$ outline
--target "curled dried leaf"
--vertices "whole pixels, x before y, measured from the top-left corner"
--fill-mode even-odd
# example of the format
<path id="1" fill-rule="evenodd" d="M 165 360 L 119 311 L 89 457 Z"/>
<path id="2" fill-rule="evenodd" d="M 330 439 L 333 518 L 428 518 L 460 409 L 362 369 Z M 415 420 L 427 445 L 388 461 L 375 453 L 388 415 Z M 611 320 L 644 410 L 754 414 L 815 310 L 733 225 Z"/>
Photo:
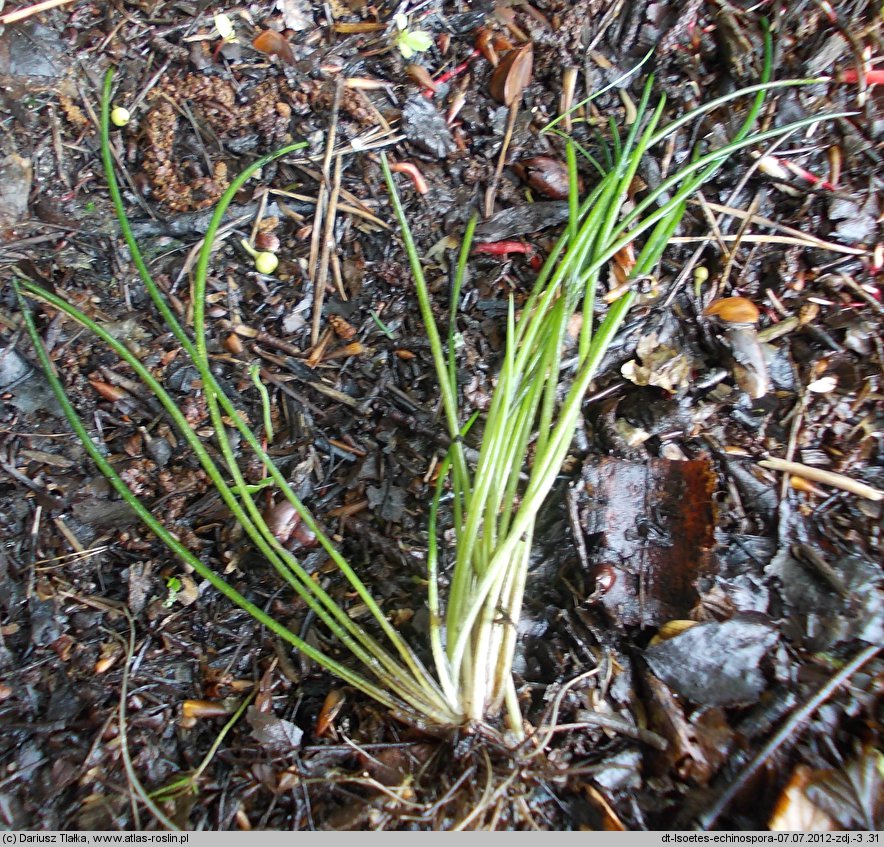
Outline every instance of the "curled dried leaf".
<path id="1" fill-rule="evenodd" d="M 499 58 L 492 42 L 492 37 L 493 33 L 487 29 L 482 29 L 478 34 L 476 38 L 475 45 L 484 58 L 495 68 L 499 65 Z"/>
<path id="2" fill-rule="evenodd" d="M 117 386 L 98 380 L 89 380 L 90 384 L 99 395 L 104 399 L 110 402 L 116 402 L 126 397 L 128 392 Z"/>
<path id="3" fill-rule="evenodd" d="M 750 300 L 744 297 L 731 297 L 714 300 L 707 308 L 704 313 L 708 316 L 714 316 L 729 323 L 755 323 L 759 320 L 760 314 L 758 307 Z"/>
<path id="4" fill-rule="evenodd" d="M 262 32 L 253 40 L 252 45 L 258 51 L 266 54 L 278 56 L 285 63 L 291 65 L 295 65 L 295 58 L 290 43 L 279 33 L 273 30 L 266 30 Z"/>
<path id="5" fill-rule="evenodd" d="M 406 74 L 416 83 L 421 87 L 429 90 L 433 92 L 437 91 L 438 87 L 429 72 L 421 64 L 413 63 L 408 65 L 405 69 Z"/>
<path id="6" fill-rule="evenodd" d="M 346 693 L 340 689 L 333 689 L 328 692 L 316 721 L 315 730 L 316 737 L 322 737 L 328 734 L 332 729 L 335 719 L 343 707 L 346 701 Z"/>
<path id="7" fill-rule="evenodd" d="M 529 42 L 508 52 L 491 75 L 489 86 L 489 91 L 494 98 L 505 105 L 510 106 L 521 98 L 524 90 L 531 81 L 533 66 L 533 44 Z"/>

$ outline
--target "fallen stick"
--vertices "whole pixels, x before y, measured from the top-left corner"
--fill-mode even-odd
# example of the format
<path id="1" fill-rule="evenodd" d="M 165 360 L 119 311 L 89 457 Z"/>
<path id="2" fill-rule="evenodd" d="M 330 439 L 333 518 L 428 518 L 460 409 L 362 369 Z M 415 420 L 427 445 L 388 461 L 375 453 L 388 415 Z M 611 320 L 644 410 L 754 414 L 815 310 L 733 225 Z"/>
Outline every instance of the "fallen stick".
<path id="1" fill-rule="evenodd" d="M 776 471 L 787 473 L 815 482 L 839 488 L 874 501 L 884 500 L 884 492 L 867 484 L 854 480 L 844 475 L 808 466 L 802 464 L 774 458 L 758 461 L 759 466 Z"/>

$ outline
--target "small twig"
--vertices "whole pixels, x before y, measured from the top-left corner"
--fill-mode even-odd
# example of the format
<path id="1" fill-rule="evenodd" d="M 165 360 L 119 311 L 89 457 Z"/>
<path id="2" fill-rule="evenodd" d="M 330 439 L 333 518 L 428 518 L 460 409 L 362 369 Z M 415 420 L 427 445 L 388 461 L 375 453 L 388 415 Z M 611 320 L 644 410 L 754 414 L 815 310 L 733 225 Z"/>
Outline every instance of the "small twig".
<path id="1" fill-rule="evenodd" d="M 497 191 L 497 187 L 505 164 L 508 151 L 514 130 L 515 122 L 520 106 L 520 97 L 510 107 L 507 124 L 496 169 L 491 183 L 486 192 L 484 210 L 485 217 L 490 218 L 494 211 L 494 203 Z"/>
<path id="2" fill-rule="evenodd" d="M 525 740 L 535 745 L 535 750 L 526 757 L 530 759 L 540 754 L 548 744 L 556 730 L 559 710 L 566 694 L 585 680 L 598 674 L 600 668 L 596 667 L 573 678 L 561 686 L 556 694 L 550 709 L 549 725 L 539 728 Z M 545 737 L 538 739 L 538 735 L 542 732 L 546 732 Z"/>
<path id="3" fill-rule="evenodd" d="M 541 731 L 547 731 L 550 735 L 560 732 L 592 728 L 601 728 L 640 741 L 657 750 L 664 751 L 668 748 L 668 743 L 664 737 L 652 731 L 630 724 L 626 721 L 615 717 L 592 712 L 581 711 L 581 720 L 576 722 L 545 727 L 540 727 Z"/>
<path id="4" fill-rule="evenodd" d="M 171 60 L 167 59 L 162 65 L 144 85 L 138 93 L 128 105 L 130 112 L 134 112 L 145 99 L 150 91 L 156 86 L 171 64 Z"/>
<path id="5" fill-rule="evenodd" d="M 826 242 L 809 235 L 797 236 L 778 236 L 753 233 L 744 235 L 739 239 L 745 243 L 760 243 L 786 245 L 793 245 L 801 247 L 820 249 L 851 255 L 862 256 L 868 255 L 869 251 L 838 244 L 831 242 Z M 669 239 L 669 244 L 685 244 L 702 242 L 697 250 L 702 252 L 710 240 L 710 236 L 676 236 Z M 739 236 L 735 235 L 722 234 L 721 239 L 725 242 L 735 242 Z"/>
<path id="6" fill-rule="evenodd" d="M 866 498 L 876 502 L 884 499 L 884 491 L 853 479 L 844 475 L 797 463 L 774 458 L 759 461 L 758 466 L 798 476 L 814 482 L 832 486 Z"/>
<path id="7" fill-rule="evenodd" d="M 60 179 L 67 189 L 71 189 L 72 185 L 64 164 L 64 155 L 58 118 L 54 108 L 50 107 L 48 113 L 50 123 L 53 148 L 56 157 L 57 165 L 57 171 Z"/>
<path id="8" fill-rule="evenodd" d="M 387 229 L 391 229 L 391 225 L 372 214 L 370 210 L 355 205 L 342 203 L 339 202 L 337 207 L 339 212 L 355 215 L 361 217 L 380 228 Z M 317 199 L 309 196 L 277 189 L 271 189 L 271 193 L 277 196 L 287 197 L 296 200 L 313 205 L 317 204 Z M 353 196 L 342 188 L 341 197 Z"/>
<path id="9" fill-rule="evenodd" d="M 704 831 L 712 826 L 747 782 L 752 778 L 771 756 L 791 738 L 797 735 L 816 710 L 838 690 L 856 672 L 879 653 L 882 647 L 878 645 L 870 645 L 862 651 L 827 682 L 817 692 L 803 707 L 794 711 L 781 727 L 716 801 L 711 809 L 698 818 L 700 825 Z"/>
<path id="10" fill-rule="evenodd" d="M 431 819 L 437 812 L 453 799 L 464 782 L 472 778 L 476 768 L 475 764 L 471 764 L 457 779 L 443 796 L 432 805 L 425 810 L 424 814 L 427 819 Z"/>
<path id="11" fill-rule="evenodd" d="M 707 206 L 714 211 L 740 219 L 750 217 L 753 224 L 770 228 L 798 238 L 809 243 L 813 246 L 833 251 L 846 253 L 852 255 L 868 255 L 869 251 L 861 248 L 853 248 L 826 241 L 814 235 L 786 226 L 768 218 L 752 214 L 746 211 L 725 205 L 709 202 Z M 748 240 L 749 236 L 744 236 L 744 240 Z"/>
<path id="12" fill-rule="evenodd" d="M 465 831 L 473 821 L 486 811 L 500 796 L 504 794 L 517 777 L 518 771 L 511 773 L 495 790 L 493 786 L 493 768 L 488 752 L 484 748 L 482 752 L 487 772 L 487 777 L 483 794 L 472 811 L 464 818 L 452 827 L 450 831 Z"/>
<path id="13" fill-rule="evenodd" d="M 752 199 L 748 208 L 747 215 L 742 221 L 734 238 L 732 249 L 729 251 L 726 262 L 718 283 L 721 291 L 726 290 L 729 279 L 740 245 L 746 234 L 752 219 L 760 206 L 760 194 L 756 193 Z"/>
<path id="14" fill-rule="evenodd" d="M 313 328 L 314 332 L 318 332 L 322 298 L 319 298 L 319 307 L 316 306 L 318 296 L 317 292 L 324 293 L 329 274 L 329 268 L 335 245 L 334 231 L 340 194 L 342 171 L 342 156 L 336 156 L 331 189 L 328 200 L 324 223 L 324 231 L 321 244 L 321 251 L 317 274 L 314 284 L 314 301 Z M 340 291 L 341 298 L 346 302 L 347 298 L 344 291 Z"/>
<path id="15" fill-rule="evenodd" d="M 263 219 L 267 205 L 269 192 L 265 190 L 261 192 L 258 210 L 257 210 L 250 234 L 250 244 L 254 245 L 259 231 L 260 225 Z"/>
<path id="16" fill-rule="evenodd" d="M 77 537 L 67 526 L 61 517 L 55 517 L 53 522 L 59 532 L 65 539 L 74 551 L 74 557 L 83 558 L 85 550 Z"/>
<path id="17" fill-rule="evenodd" d="M 341 195 L 347 202 L 354 206 L 362 209 L 367 212 L 371 212 L 371 210 L 364 201 L 345 189 L 341 188 Z M 296 167 L 309 178 L 321 182 L 324 178 L 321 172 L 308 167 L 305 162 L 299 162 L 292 163 Z M 290 194 L 293 198 L 303 200 L 310 203 L 317 202 L 312 198 L 306 198 L 302 195 L 294 194 Z M 332 155 L 338 155 L 346 150 L 335 150 Z M 275 191 L 286 196 L 281 190 L 276 189 Z"/>
<path id="18" fill-rule="evenodd" d="M 566 503 L 567 501 L 569 523 L 572 535 L 581 565 L 584 571 L 589 572 L 590 566 L 584 535 L 581 526 L 578 510 L 578 496 L 574 487 L 570 486 L 567 488 Z"/>
<path id="19" fill-rule="evenodd" d="M 0 15 L 0 25 L 10 24 L 27 18 L 34 15 L 66 4 L 74 0 L 45 0 L 32 6 L 9 12 L 4 15 Z"/>
<path id="20" fill-rule="evenodd" d="M 683 285 L 690 276 L 712 238 L 708 235 L 698 239 L 700 243 L 675 279 L 664 302 L 664 307 L 668 308 Z M 756 159 L 746 170 L 727 198 L 727 205 L 730 206 L 737 201 L 752 175 L 758 170 L 760 159 Z M 782 137 L 775 140 L 767 149 L 766 153 L 771 154 L 781 146 L 792 133 L 788 133 Z M 732 237 L 726 239 L 721 234 L 721 228 L 726 227 L 725 215 L 720 213 L 717 223 L 720 240 L 733 240 Z M 705 202 L 704 210 L 712 208 L 712 204 Z M 753 236 L 744 236 L 743 241 L 751 241 Z M 677 239 L 673 238 L 669 243 L 675 243 Z"/>
<path id="21" fill-rule="evenodd" d="M 319 260 L 323 217 L 327 202 L 328 189 L 326 183 L 320 179 L 320 183 L 316 201 L 315 202 L 316 208 L 313 220 L 307 272 L 308 276 L 311 280 L 315 279 L 315 275 Z"/>
<path id="22" fill-rule="evenodd" d="M 323 227 L 325 216 L 331 217 L 333 226 L 330 168 L 334 150 L 340 109 L 344 87 L 343 80 L 338 78 L 336 86 L 327 137 L 326 150 L 322 165 L 322 178 L 313 226 L 308 272 L 314 287 L 313 296 L 313 309 L 311 329 L 311 343 L 314 347 L 318 343 L 325 284 L 328 270 L 327 266 L 329 251 L 327 242 L 329 230 L 327 226 Z M 340 189 L 340 177 L 338 172 L 337 180 L 339 193 Z M 333 200 L 337 203 L 337 195 Z"/>
<path id="23" fill-rule="evenodd" d="M 607 9 L 599 22 L 595 33 L 590 42 L 584 49 L 584 55 L 589 56 L 590 52 L 596 47 L 605 35 L 613 22 L 619 15 L 624 4 L 624 0 L 616 0 Z"/>
<path id="24" fill-rule="evenodd" d="M 703 237 L 710 241 L 714 239 L 718 244 L 719 250 L 726 256 L 730 256 L 720 228 L 720 220 L 716 220 L 701 188 L 697 193 L 696 200 L 710 228 L 711 235 Z"/>
<path id="25" fill-rule="evenodd" d="M 833 280 L 836 280 L 849 289 L 856 295 L 865 301 L 874 312 L 879 315 L 884 315 L 884 307 L 867 291 L 848 275 L 844 273 L 834 275 Z"/>
<path id="26" fill-rule="evenodd" d="M 808 399 L 808 392 L 802 391 L 794 409 L 794 417 L 790 429 L 786 450 L 787 461 L 791 462 L 794 455 L 798 440 L 798 436 L 804 421 L 804 415 L 807 407 Z M 781 501 L 785 501 L 789 479 L 789 474 L 784 474 L 782 480 L 780 495 Z"/>

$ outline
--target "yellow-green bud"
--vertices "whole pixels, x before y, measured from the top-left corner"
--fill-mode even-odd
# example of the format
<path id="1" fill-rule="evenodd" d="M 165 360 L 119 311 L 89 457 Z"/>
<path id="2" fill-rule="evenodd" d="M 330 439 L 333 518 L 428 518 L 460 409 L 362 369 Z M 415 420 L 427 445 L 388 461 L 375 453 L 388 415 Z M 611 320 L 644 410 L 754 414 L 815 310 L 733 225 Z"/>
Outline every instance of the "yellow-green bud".
<path id="1" fill-rule="evenodd" d="M 129 121 L 131 116 L 129 111 L 123 107 L 118 106 L 113 108 L 110 114 L 110 120 L 116 127 L 124 127 Z"/>
<path id="2" fill-rule="evenodd" d="M 695 284 L 700 285 L 706 282 L 709 277 L 709 270 L 704 266 L 697 266 L 694 270 L 693 275 Z"/>
<path id="3" fill-rule="evenodd" d="M 255 268 L 259 273 L 267 275 L 273 274 L 277 268 L 279 263 L 278 257 L 274 253 L 268 252 L 259 252 L 254 257 L 254 264 Z"/>

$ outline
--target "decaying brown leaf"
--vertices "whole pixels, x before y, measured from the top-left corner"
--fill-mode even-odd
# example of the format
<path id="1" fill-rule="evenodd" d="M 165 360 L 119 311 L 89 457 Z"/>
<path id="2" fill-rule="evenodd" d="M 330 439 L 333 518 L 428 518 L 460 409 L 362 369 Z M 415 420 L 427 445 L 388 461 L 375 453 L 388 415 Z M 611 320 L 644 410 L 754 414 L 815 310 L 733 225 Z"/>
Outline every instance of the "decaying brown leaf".
<path id="1" fill-rule="evenodd" d="M 489 84 L 489 91 L 494 98 L 505 105 L 510 106 L 522 97 L 524 90 L 531 81 L 533 68 L 533 44 L 529 42 L 520 47 L 509 51 L 499 64 L 492 74 Z"/>
<path id="2" fill-rule="evenodd" d="M 265 30 L 254 38 L 252 45 L 255 49 L 265 54 L 278 56 L 282 61 L 290 65 L 295 65 L 295 58 L 290 44 L 281 34 L 272 30 Z"/>
<path id="3" fill-rule="evenodd" d="M 630 381 L 639 386 L 649 385 L 661 388 L 671 393 L 675 393 L 689 385 L 692 371 L 692 362 L 685 353 L 661 342 L 657 332 L 652 332 L 640 338 L 636 351 L 636 359 L 628 361 L 621 366 L 621 374 Z M 612 268 L 612 276 L 616 275 L 616 270 Z"/>

